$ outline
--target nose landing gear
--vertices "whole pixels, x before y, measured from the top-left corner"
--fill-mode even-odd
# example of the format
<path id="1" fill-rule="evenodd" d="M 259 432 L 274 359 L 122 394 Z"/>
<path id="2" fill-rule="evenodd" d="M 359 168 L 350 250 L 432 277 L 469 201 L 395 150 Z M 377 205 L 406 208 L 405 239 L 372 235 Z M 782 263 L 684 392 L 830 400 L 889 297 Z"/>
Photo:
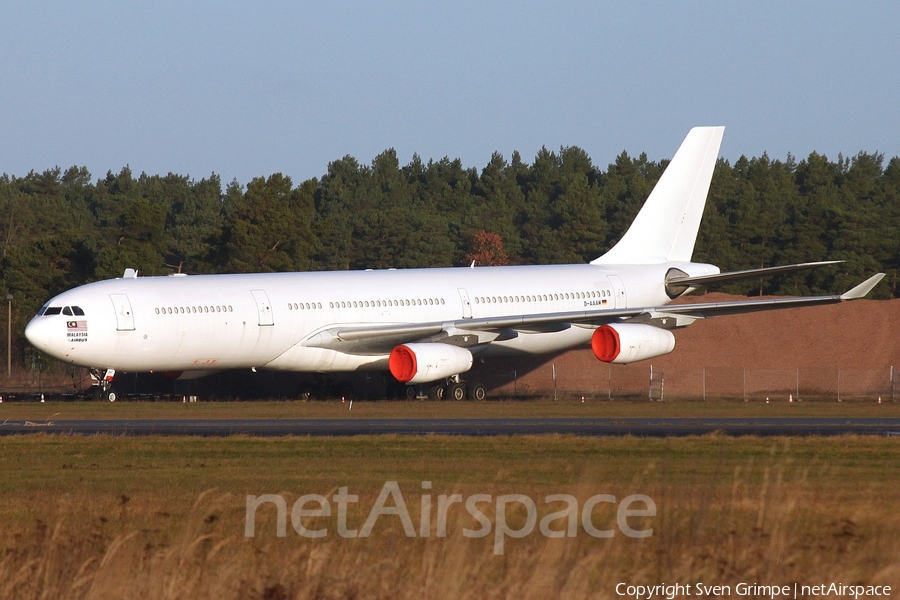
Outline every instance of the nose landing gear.
<path id="1" fill-rule="evenodd" d="M 91 396 L 95 399 L 102 399 L 113 403 L 119 399 L 119 395 L 112 387 L 113 380 L 115 375 L 115 369 L 99 369 L 91 368 L 90 374 L 93 385 L 91 392 Z"/>

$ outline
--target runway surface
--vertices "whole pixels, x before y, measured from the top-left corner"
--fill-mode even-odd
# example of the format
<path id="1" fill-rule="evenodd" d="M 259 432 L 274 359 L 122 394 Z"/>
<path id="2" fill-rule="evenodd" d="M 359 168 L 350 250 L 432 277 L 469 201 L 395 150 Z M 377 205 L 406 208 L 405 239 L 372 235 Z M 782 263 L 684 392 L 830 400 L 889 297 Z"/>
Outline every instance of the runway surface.
<path id="1" fill-rule="evenodd" d="M 154 435 L 223 436 L 239 435 L 260 436 L 340 436 L 396 434 L 409 435 L 466 435 L 479 436 L 564 434 L 584 436 L 622 436 L 655 437 L 701 435 L 717 432 L 725 435 L 788 436 L 825 436 L 847 434 L 900 436 L 900 418 L 601 418 L 573 419 L 559 418 L 537 419 L 347 419 L 198 420 L 92 420 L 6 421 L 0 424 L 0 435 L 35 434 L 119 435 L 124 436 Z"/>

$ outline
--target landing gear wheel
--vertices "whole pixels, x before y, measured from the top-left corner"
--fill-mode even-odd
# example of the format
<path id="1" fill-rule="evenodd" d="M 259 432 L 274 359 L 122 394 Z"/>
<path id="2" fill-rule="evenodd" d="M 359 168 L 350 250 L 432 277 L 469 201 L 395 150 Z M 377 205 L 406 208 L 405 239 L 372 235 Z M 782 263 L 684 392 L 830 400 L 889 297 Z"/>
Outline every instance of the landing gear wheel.
<path id="1" fill-rule="evenodd" d="M 116 391 L 112 389 L 108 389 L 102 393 L 102 398 L 110 402 L 116 402 L 119 398 L 119 397 Z"/>
<path id="2" fill-rule="evenodd" d="M 408 400 L 415 400 L 418 394 L 417 391 L 416 386 L 412 385 L 408 385 L 402 390 L 403 394 L 402 398 Z"/>
<path id="3" fill-rule="evenodd" d="M 487 393 L 486 389 L 484 385 L 480 383 L 473 383 L 469 385 L 468 394 L 468 399 L 476 401 L 483 401 L 487 398 Z"/>
<path id="4" fill-rule="evenodd" d="M 429 400 L 435 400 L 442 401 L 446 399 L 446 389 L 442 384 L 438 384 L 429 388 L 428 392 L 428 396 Z"/>
<path id="5" fill-rule="evenodd" d="M 386 384 L 385 389 L 384 397 L 389 400 L 397 399 L 399 395 L 400 389 L 400 384 L 391 382 Z"/>
<path id="6" fill-rule="evenodd" d="M 308 382 L 301 382 L 298 387 L 298 392 L 299 399 L 306 401 L 312 399 L 314 393 L 314 389 L 312 384 Z"/>
<path id="7" fill-rule="evenodd" d="M 447 387 L 446 396 L 450 400 L 460 401 L 466 399 L 466 389 L 464 384 L 460 383 L 452 383 Z"/>
<path id="8" fill-rule="evenodd" d="M 355 399 L 355 392 L 352 384 L 348 382 L 341 382 L 337 387 L 337 394 L 341 399 L 350 400 Z"/>

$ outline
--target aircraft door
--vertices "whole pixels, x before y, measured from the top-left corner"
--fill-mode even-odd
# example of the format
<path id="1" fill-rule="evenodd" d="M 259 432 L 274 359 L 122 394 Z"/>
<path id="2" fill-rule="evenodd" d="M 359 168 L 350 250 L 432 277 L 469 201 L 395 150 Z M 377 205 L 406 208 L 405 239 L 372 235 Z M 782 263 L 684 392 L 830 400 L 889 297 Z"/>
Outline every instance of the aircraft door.
<path id="1" fill-rule="evenodd" d="M 257 305 L 260 326 L 274 326 L 274 317 L 270 302 L 264 290 L 252 290 L 251 292 Z"/>
<path id="2" fill-rule="evenodd" d="M 624 284 L 621 278 L 617 275 L 609 275 L 608 277 L 612 285 L 615 299 L 615 308 L 627 308 L 627 298 Z"/>
<path id="3" fill-rule="evenodd" d="M 460 296 L 462 305 L 464 319 L 472 319 L 472 314 L 471 304 L 466 288 L 458 288 L 458 292 Z"/>
<path id="4" fill-rule="evenodd" d="M 117 331 L 131 331 L 135 330 L 133 314 L 129 299 L 126 294 L 110 294 L 110 298 L 113 304 L 116 315 L 117 327 Z"/>

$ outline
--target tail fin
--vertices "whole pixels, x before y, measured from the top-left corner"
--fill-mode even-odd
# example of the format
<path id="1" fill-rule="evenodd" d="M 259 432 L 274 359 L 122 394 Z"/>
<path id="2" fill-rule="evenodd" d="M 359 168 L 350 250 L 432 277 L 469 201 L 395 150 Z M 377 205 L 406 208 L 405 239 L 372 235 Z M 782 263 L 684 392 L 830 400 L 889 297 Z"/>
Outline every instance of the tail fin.
<path id="1" fill-rule="evenodd" d="M 712 176 L 725 127 L 698 127 L 691 129 L 628 230 L 618 243 L 604 255 L 594 260 L 590 264 L 648 264 L 681 261 L 687 262 L 691 259 Z"/>

